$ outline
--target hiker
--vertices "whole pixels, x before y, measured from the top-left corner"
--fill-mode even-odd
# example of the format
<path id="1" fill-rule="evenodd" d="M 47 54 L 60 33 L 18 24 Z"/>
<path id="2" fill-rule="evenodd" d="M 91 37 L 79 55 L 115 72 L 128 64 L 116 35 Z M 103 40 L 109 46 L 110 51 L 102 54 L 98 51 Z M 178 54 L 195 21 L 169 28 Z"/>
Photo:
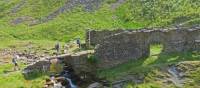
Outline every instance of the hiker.
<path id="1" fill-rule="evenodd" d="M 81 45 L 80 38 L 77 38 L 76 43 L 77 43 L 79 48 L 81 48 Z"/>
<path id="2" fill-rule="evenodd" d="M 55 45 L 55 50 L 56 48 L 57 54 L 58 54 L 60 50 L 60 43 L 58 41 Z"/>
<path id="3" fill-rule="evenodd" d="M 17 60 L 19 57 L 19 56 L 15 54 L 12 59 L 12 63 L 14 64 L 14 71 L 19 70 L 20 70 L 19 66 L 18 65 Z"/>

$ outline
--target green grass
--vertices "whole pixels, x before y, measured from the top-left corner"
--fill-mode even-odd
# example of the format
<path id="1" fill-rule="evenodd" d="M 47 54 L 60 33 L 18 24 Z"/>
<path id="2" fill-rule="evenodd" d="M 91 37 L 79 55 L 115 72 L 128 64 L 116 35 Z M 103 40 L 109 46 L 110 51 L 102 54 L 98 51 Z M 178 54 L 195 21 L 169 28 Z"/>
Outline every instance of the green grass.
<path id="1" fill-rule="evenodd" d="M 2 40 L 0 44 L 0 49 L 11 48 L 9 49 L 14 49 L 18 51 L 26 50 L 30 47 L 27 46 L 31 44 L 32 49 L 40 49 L 40 50 L 44 49 L 51 50 L 53 49 L 55 44 L 56 44 L 56 41 L 42 40 L 18 40 L 12 39 L 14 40 Z M 65 42 L 60 42 L 62 46 L 63 46 Z"/>
<path id="2" fill-rule="evenodd" d="M 34 43 L 34 46 L 40 46 L 45 48 L 49 48 L 54 47 L 55 41 L 58 40 L 64 42 L 68 42 L 78 37 L 84 40 L 85 36 L 85 31 L 88 29 L 100 30 L 105 29 L 109 30 L 122 29 L 131 29 L 149 27 L 157 27 L 168 26 L 181 23 L 185 24 L 188 26 L 196 24 L 199 24 L 200 3 L 198 0 L 142 0 L 128 0 L 124 3 L 114 10 L 110 8 L 112 4 L 117 0 L 108 0 L 103 3 L 100 9 L 90 12 L 84 11 L 80 6 L 75 9 L 65 13 L 61 14 L 53 20 L 49 21 L 49 22 L 33 26 L 28 26 L 28 21 L 20 24 L 16 25 L 9 24 L 13 19 L 24 16 L 28 16 L 34 19 L 40 19 L 46 16 L 60 7 L 64 4 L 65 0 L 42 0 L 38 1 L 32 0 L 27 0 L 27 3 L 23 5 L 19 11 L 14 14 L 9 14 L 10 10 L 19 3 L 22 1 L 20 0 L 1 0 L 0 3 L 0 40 L 0 49 L 9 48 L 15 46 L 19 49 L 24 48 L 22 47 L 30 42 L 30 41 Z M 137 61 L 131 61 L 118 67 L 101 71 L 99 76 L 105 77 L 111 80 L 117 79 L 118 77 L 132 73 L 148 72 L 149 70 L 153 69 L 157 66 L 162 66 L 167 64 L 176 63 L 180 61 L 185 61 L 198 60 L 199 56 L 194 54 L 190 52 L 186 53 L 165 55 L 167 54 L 154 55 L 160 52 L 160 46 L 156 46 L 152 51 L 151 56 L 148 58 L 141 59 Z M 10 74 L 10 76 L 5 79 L 1 79 L 0 83 L 6 82 L 7 80 L 12 79 L 11 83 L 15 82 L 21 84 L 17 87 L 24 85 L 26 85 L 12 78 L 19 77 L 19 80 L 25 81 L 24 80 L 19 72 L 16 73 Z M 144 85 L 153 85 L 150 83 L 148 83 Z M 3 83 L 6 84 L 4 88 L 10 84 Z M 7 66 L 4 67 L 7 68 Z M 35 84 L 35 82 L 32 83 Z"/>
<path id="3" fill-rule="evenodd" d="M 117 29 L 131 29 L 147 27 L 159 27 L 182 23 L 188 25 L 200 24 L 199 23 L 200 3 L 196 0 L 190 1 L 192 0 L 152 0 L 148 1 L 134 0 L 128 0 L 117 8 L 113 10 L 110 6 L 117 1 L 115 0 L 108 0 L 103 3 L 100 9 L 90 12 L 85 11 L 81 6 L 74 9 L 68 12 L 61 14 L 53 20 L 49 21 L 49 22 L 33 26 L 27 26 L 27 22 L 16 25 L 11 25 L 10 22 L 12 19 L 23 16 L 27 16 L 31 17 L 35 19 L 39 19 L 44 17 L 51 13 L 60 7 L 63 6 L 66 1 L 64 0 L 43 0 L 37 1 L 31 0 L 27 0 L 27 3 L 24 4 L 19 11 L 14 14 L 8 14 L 9 11 L 16 5 L 22 1 L 20 0 L 12 0 L 7 2 L 3 1 L 0 1 L 0 6 L 1 4 L 0 11 L 3 13 L 0 13 L 0 39 L 2 40 L 6 39 L 31 40 L 46 40 L 53 41 L 58 40 L 66 42 L 74 39 L 78 37 L 82 39 L 86 38 L 84 33 L 88 29 L 93 29 L 97 30 L 106 29 L 110 30 Z"/>
<path id="4" fill-rule="evenodd" d="M 47 77 L 44 75 L 40 75 L 40 77 L 33 76 L 36 78 L 30 80 L 26 80 L 22 74 L 21 71 L 13 71 L 13 64 L 2 64 L 4 65 L 0 65 L 0 84 L 1 82 L 0 88 L 41 88 L 43 86 L 44 82 Z M 21 69 L 25 67 L 25 65 L 21 64 L 20 63 L 20 67 Z"/>

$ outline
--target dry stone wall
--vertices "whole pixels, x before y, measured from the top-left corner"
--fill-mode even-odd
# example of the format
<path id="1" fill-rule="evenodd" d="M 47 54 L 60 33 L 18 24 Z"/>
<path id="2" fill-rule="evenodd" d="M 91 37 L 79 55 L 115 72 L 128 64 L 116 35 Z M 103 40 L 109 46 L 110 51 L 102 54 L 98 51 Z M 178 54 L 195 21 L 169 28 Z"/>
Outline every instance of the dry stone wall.
<path id="1" fill-rule="evenodd" d="M 82 72 L 90 72 L 94 70 L 92 69 L 96 67 L 95 66 L 91 66 L 91 63 L 88 62 L 88 55 L 89 55 L 93 53 L 95 52 L 93 50 L 89 50 L 87 51 L 83 51 L 73 54 L 66 54 L 55 56 L 43 58 L 43 60 L 39 61 L 36 62 L 28 66 L 23 70 L 23 74 L 26 76 L 27 76 L 32 73 L 35 72 L 49 72 L 50 70 L 50 65 L 53 63 L 49 62 L 54 59 L 59 59 L 60 61 L 58 62 L 64 62 L 64 63 L 69 65 L 72 66 L 76 73 L 76 74 L 80 74 Z"/>
<path id="2" fill-rule="evenodd" d="M 200 31 L 200 27 L 196 28 L 193 28 L 188 30 L 189 32 L 187 36 L 190 36 L 189 39 L 191 42 L 190 44 L 192 45 L 192 50 L 199 51 L 200 51 L 200 33 L 199 35 Z"/>
<path id="3" fill-rule="evenodd" d="M 183 52 L 193 50 L 200 50 L 200 30 L 199 26 L 194 28 L 183 28 L 163 29 L 151 29 L 153 30 L 144 29 L 133 31 L 127 31 L 123 30 L 117 31 L 106 31 L 94 31 L 90 32 L 90 42 L 91 44 L 95 44 L 97 45 L 95 49 L 95 56 L 99 59 L 100 63 L 99 67 L 107 68 L 108 67 L 112 67 L 123 63 L 133 59 L 133 60 L 145 57 L 148 57 L 150 53 L 150 45 L 154 43 L 160 43 L 164 46 L 163 48 L 163 52 L 166 53 Z"/>
<path id="4" fill-rule="evenodd" d="M 100 63 L 101 61 L 100 67 L 105 66 L 107 67 L 114 66 L 121 63 L 125 62 L 131 59 L 137 59 L 142 57 L 146 57 L 149 56 L 149 48 L 150 48 L 148 44 L 148 38 L 145 34 L 144 32 L 136 33 L 138 32 L 124 32 L 105 39 L 106 40 L 102 41 L 95 51 L 96 55 L 94 55 L 98 58 L 101 58 Z"/>
<path id="5" fill-rule="evenodd" d="M 163 38 L 163 30 L 152 29 L 148 29 L 149 33 L 148 31 L 148 42 L 152 44 L 160 44 L 163 40 L 162 36 Z"/>
<path id="6" fill-rule="evenodd" d="M 76 74 L 81 74 L 81 72 L 92 72 L 95 67 L 94 64 L 92 67 L 92 64 L 88 62 L 88 58 L 89 54 L 93 54 L 95 52 L 93 51 L 80 51 L 82 52 L 78 52 L 78 53 L 67 56 L 64 57 L 63 60 L 64 58 L 64 63 L 69 64 L 67 65 L 73 66 L 71 67 L 75 70 Z"/>
<path id="7" fill-rule="evenodd" d="M 51 64 L 48 60 L 44 60 L 42 61 L 38 61 L 28 66 L 24 69 L 23 68 L 23 72 L 21 73 L 23 73 L 25 77 L 32 73 L 37 72 L 46 72 L 50 70 L 50 64 Z"/>
<path id="8" fill-rule="evenodd" d="M 164 41 L 163 42 L 164 47 L 163 51 L 169 53 L 178 52 L 182 52 L 190 50 L 191 46 L 191 40 L 189 40 L 190 36 L 188 36 L 188 32 L 189 32 L 188 30 L 176 29 L 172 29 L 174 30 L 169 30 L 163 31 L 163 37 L 162 37 Z"/>
<path id="9" fill-rule="evenodd" d="M 88 32 L 87 30 L 86 37 L 86 42 L 87 44 L 90 43 L 90 45 L 96 45 L 102 42 L 103 39 L 112 35 L 123 32 L 125 30 L 117 30 L 113 31 L 105 30 L 101 31 L 89 30 Z"/>
<path id="10" fill-rule="evenodd" d="M 116 30 L 110 31 L 112 30 L 106 30 L 100 31 L 90 30 L 86 32 L 86 43 L 94 46 L 101 43 L 103 40 L 104 39 L 114 35 L 119 34 L 126 32 L 132 32 L 136 30 L 123 30 L 119 29 L 121 30 Z M 153 44 L 161 43 L 162 39 L 162 30 L 150 29 L 148 29 L 149 33 L 148 31 L 148 39 L 149 37 L 148 41 Z"/>

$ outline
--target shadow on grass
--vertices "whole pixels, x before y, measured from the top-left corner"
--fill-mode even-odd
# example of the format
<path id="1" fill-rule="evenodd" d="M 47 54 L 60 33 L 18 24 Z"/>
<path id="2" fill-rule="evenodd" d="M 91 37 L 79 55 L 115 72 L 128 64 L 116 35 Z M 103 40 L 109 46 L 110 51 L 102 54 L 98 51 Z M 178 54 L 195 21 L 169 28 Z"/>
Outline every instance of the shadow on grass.
<path id="1" fill-rule="evenodd" d="M 157 60 L 156 60 L 152 63 L 150 64 L 156 64 L 169 63 L 173 63 L 181 61 L 189 61 L 200 60 L 200 53 L 199 52 L 193 53 L 195 52 L 190 52 L 176 53 L 169 53 L 171 54 L 163 53 L 163 52 L 159 54 Z"/>
<path id="2" fill-rule="evenodd" d="M 5 74 L 13 72 L 16 72 L 13 70 L 4 70 L 3 73 Z"/>
<path id="3" fill-rule="evenodd" d="M 23 74 L 24 78 L 27 80 L 33 80 L 37 78 L 45 76 L 49 76 L 51 74 L 48 72 L 44 72 L 38 71 L 34 71 L 34 72 L 26 74 Z"/>
<path id="4" fill-rule="evenodd" d="M 172 64 L 177 63 L 181 61 L 190 61 L 199 60 L 200 62 L 200 53 L 187 52 L 181 53 L 175 53 L 167 54 L 162 52 L 162 53 L 159 54 L 155 56 L 151 56 L 146 58 L 141 58 L 137 60 L 131 60 L 126 63 L 121 64 L 117 66 L 107 69 L 102 69 L 98 71 L 98 75 L 101 77 L 111 79 L 115 79 L 121 76 L 123 76 L 129 74 L 143 74 L 148 73 L 148 72 L 156 67 L 158 67 Z"/>
<path id="5" fill-rule="evenodd" d="M 135 60 L 131 60 L 126 63 L 121 64 L 117 66 L 107 69 L 101 69 L 97 71 L 98 76 L 101 78 L 110 79 L 108 80 L 116 79 L 120 76 L 124 76 L 122 75 L 127 74 L 130 72 L 134 71 L 134 72 L 138 71 L 138 72 L 143 70 L 147 70 L 145 69 L 141 69 L 136 67 L 142 66 L 142 65 L 146 59 L 144 58 L 140 58 L 142 59 Z"/>

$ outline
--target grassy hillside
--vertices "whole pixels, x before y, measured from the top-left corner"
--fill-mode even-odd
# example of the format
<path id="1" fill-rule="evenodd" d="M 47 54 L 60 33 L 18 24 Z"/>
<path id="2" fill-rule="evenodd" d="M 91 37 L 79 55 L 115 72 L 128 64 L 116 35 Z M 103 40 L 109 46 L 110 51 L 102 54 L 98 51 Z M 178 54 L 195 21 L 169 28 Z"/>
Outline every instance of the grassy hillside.
<path id="1" fill-rule="evenodd" d="M 121 29 L 132 29 L 148 27 L 163 27 L 177 25 L 189 26 L 196 25 L 200 25 L 200 4 L 199 0 L 101 0 L 102 2 L 98 4 L 100 8 L 88 7 L 92 10 L 86 10 L 85 7 L 86 4 L 74 5 L 74 8 L 70 8 L 66 11 L 60 13 L 51 19 L 45 22 L 39 20 L 44 19 L 64 6 L 70 4 L 76 0 L 0 0 L 0 49 L 16 46 L 21 49 L 26 48 L 25 46 L 31 42 L 32 42 L 34 46 L 41 46 L 41 49 L 50 49 L 54 46 L 55 40 L 62 41 L 62 44 L 69 41 L 73 40 L 79 36 L 83 41 L 85 37 L 84 33 L 88 29 L 93 29 L 97 30 L 106 29 L 112 30 Z M 116 80 L 131 74 L 140 74 L 145 75 L 144 84 L 134 85 L 134 83 L 128 83 L 127 88 L 139 87 L 140 88 L 158 88 L 164 86 L 160 82 L 155 79 L 160 77 L 160 75 L 164 75 L 160 68 L 161 67 L 166 67 L 171 64 L 176 64 L 182 61 L 199 61 L 200 55 L 191 52 L 178 54 L 174 54 L 166 55 L 167 54 L 154 55 L 160 53 L 162 46 L 154 46 L 150 57 L 145 59 L 142 59 L 136 62 L 131 60 L 130 62 L 111 69 L 100 70 L 98 75 L 101 77 L 104 77 L 111 81 Z M 23 76 L 20 71 L 14 72 L 6 72 L 12 70 L 12 65 L 10 64 L 0 65 L 0 88 L 21 88 L 26 87 L 37 88 L 42 86 L 46 77 L 42 75 L 41 77 L 35 79 L 29 80 L 25 80 Z M 189 72 L 187 76 L 192 80 L 192 84 L 186 84 L 186 88 L 192 88 L 196 85 L 200 85 L 199 82 L 199 73 L 200 71 L 198 67 L 197 70 Z M 30 25 L 36 21 L 42 22 L 35 25 Z M 169 88 L 175 87 L 171 83 Z M 97 5 L 94 1 L 91 5 Z M 19 85 L 12 85 L 17 84 Z"/>
<path id="2" fill-rule="evenodd" d="M 180 24 L 185 25 L 190 25 L 199 24 L 200 20 L 200 15 L 199 17 L 200 9 L 200 2 L 197 0 L 137 0 L 128 0 L 120 2 L 116 0 L 107 0 L 101 3 L 99 8 L 91 11 L 87 11 L 83 9 L 83 5 L 76 6 L 75 8 L 58 15 L 54 19 L 44 23 L 32 26 L 28 26 L 30 22 L 37 20 L 42 19 L 61 7 L 66 3 L 71 0 L 42 0 L 38 1 L 32 0 L 1 0 L 0 3 L 1 7 L 0 8 L 1 13 L 0 14 L 0 39 L 7 39 L 30 40 L 28 39 L 37 40 L 54 40 L 69 41 L 77 37 L 84 38 L 84 33 L 86 29 L 117 29 L 121 28 L 126 29 L 130 29 L 148 27 L 155 27 L 176 25 Z M 12 21 L 22 17 L 28 17 L 26 18 L 31 20 L 25 20 L 18 24 L 12 24 Z"/>

